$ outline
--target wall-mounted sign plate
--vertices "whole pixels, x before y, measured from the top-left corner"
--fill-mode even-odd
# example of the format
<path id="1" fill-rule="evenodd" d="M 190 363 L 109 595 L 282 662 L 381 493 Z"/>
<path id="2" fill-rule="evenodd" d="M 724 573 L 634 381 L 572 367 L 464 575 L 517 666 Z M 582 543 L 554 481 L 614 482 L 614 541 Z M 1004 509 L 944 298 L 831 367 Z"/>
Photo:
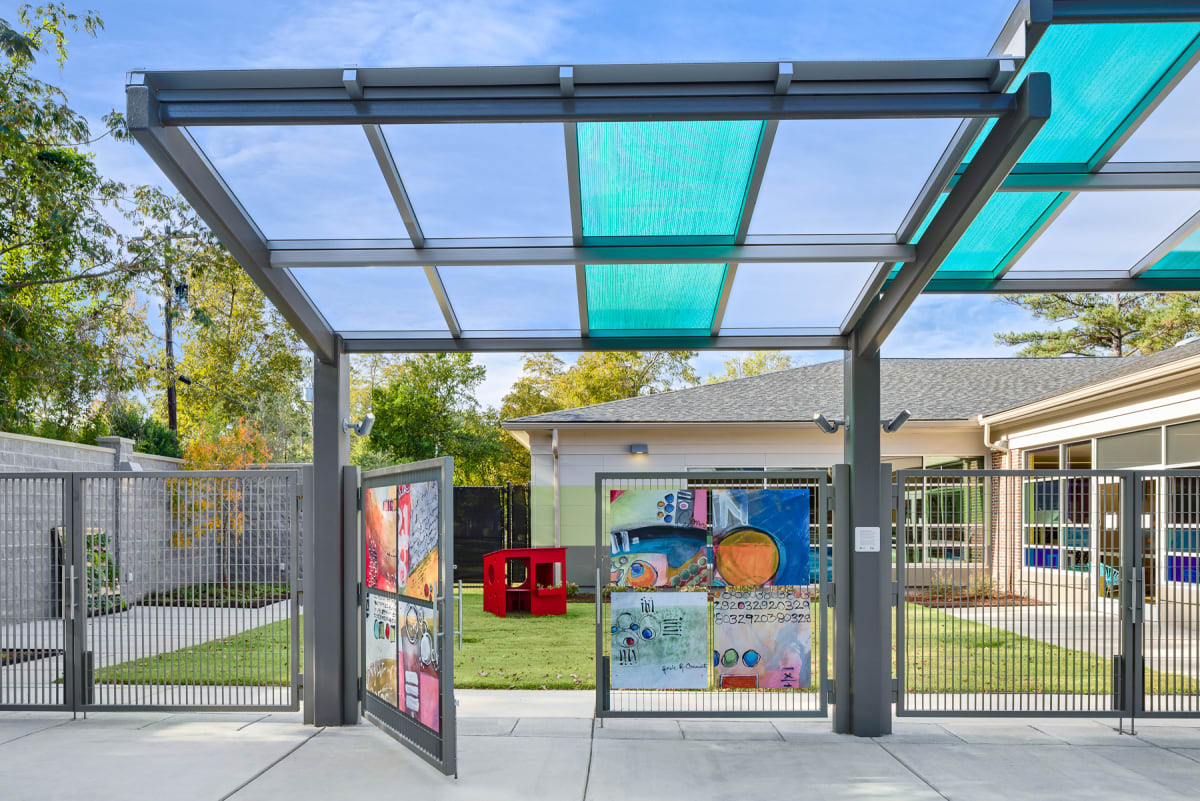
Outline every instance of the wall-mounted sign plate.
<path id="1" fill-rule="evenodd" d="M 855 527 L 854 534 L 855 552 L 869 552 L 876 553 L 880 551 L 880 527 Z"/>

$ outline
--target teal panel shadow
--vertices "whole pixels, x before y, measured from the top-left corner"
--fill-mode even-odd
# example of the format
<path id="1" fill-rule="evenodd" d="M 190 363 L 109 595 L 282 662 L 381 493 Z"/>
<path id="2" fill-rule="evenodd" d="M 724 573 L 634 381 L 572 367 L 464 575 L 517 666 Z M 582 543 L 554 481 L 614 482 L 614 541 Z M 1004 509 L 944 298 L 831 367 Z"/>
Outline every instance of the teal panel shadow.
<path id="1" fill-rule="evenodd" d="M 1200 278 L 1200 230 L 1197 230 L 1184 239 L 1170 252 L 1141 274 L 1143 278 Z"/>
<path id="2" fill-rule="evenodd" d="M 1049 119 L 1022 156 L 1021 163 L 1091 163 L 1108 148 L 1108 144 L 1123 134 L 1147 105 L 1151 103 L 1200 46 L 1200 22 L 1177 22 L 1169 23 L 1139 23 L 1050 25 L 1011 85 L 1013 90 L 1019 88 L 1029 72 L 1045 72 L 1051 75 L 1052 111 Z M 990 119 L 966 155 L 969 162 L 996 121 Z"/>
<path id="3" fill-rule="evenodd" d="M 765 125 L 762 121 L 660 121 L 581 123 L 576 127 L 578 151 L 583 242 L 595 243 L 597 238 L 628 237 L 718 237 L 721 242 L 732 242 L 737 231 Z"/>
<path id="4" fill-rule="evenodd" d="M 727 272 L 727 264 L 629 264 L 625 265 L 586 265 L 588 325 L 591 336 L 612 336 L 627 335 L 631 332 L 661 331 L 665 334 L 709 335 Z"/>

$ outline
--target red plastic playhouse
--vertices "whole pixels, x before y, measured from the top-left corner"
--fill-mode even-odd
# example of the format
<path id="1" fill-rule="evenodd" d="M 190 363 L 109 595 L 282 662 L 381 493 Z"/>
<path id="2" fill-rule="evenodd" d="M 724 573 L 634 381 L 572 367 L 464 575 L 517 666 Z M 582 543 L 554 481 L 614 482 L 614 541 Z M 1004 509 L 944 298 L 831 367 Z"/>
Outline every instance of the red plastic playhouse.
<path id="1" fill-rule="evenodd" d="M 484 610 L 505 618 L 508 611 L 525 611 L 535 615 L 562 615 L 566 613 L 565 547 L 540 547 L 536 548 L 504 549 L 485 554 L 483 558 L 484 588 Z M 515 585 L 510 586 L 507 578 L 511 564 Z"/>

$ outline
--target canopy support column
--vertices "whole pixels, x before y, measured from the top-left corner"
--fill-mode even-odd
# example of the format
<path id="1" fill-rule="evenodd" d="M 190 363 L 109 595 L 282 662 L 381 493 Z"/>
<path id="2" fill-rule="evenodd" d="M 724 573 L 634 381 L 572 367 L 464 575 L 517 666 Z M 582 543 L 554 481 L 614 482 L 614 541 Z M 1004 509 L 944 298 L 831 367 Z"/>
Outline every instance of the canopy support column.
<path id="1" fill-rule="evenodd" d="M 836 577 L 836 610 L 839 641 L 848 647 L 840 648 L 835 687 L 838 706 L 834 720 L 835 731 L 869 738 L 891 733 L 891 650 L 890 601 L 891 580 L 890 547 L 890 469 L 881 465 L 880 354 L 876 348 L 864 353 L 853 347 L 844 356 L 844 401 L 845 421 L 844 459 L 849 466 L 849 479 L 837 487 L 837 513 L 850 518 L 837 526 L 842 535 L 835 543 L 835 566 L 841 566 Z M 858 550 L 857 545 L 875 550 Z"/>
<path id="2" fill-rule="evenodd" d="M 348 542 L 352 549 L 357 543 L 356 531 L 346 529 L 344 512 L 343 467 L 349 463 L 349 436 L 341 424 L 349 415 L 349 360 L 339 337 L 336 343 L 337 353 L 330 362 L 314 358 L 313 417 L 314 514 L 312 560 L 304 577 L 306 587 L 304 615 L 313 617 L 313 642 L 307 644 L 313 651 L 313 676 L 305 676 L 306 685 L 312 681 L 313 719 L 316 726 L 340 725 L 357 721 L 357 671 L 346 664 L 357 665 L 356 626 L 347 623 L 346 599 L 357 592 L 357 579 L 346 576 L 357 576 L 357 561 L 344 566 L 344 555 Z"/>

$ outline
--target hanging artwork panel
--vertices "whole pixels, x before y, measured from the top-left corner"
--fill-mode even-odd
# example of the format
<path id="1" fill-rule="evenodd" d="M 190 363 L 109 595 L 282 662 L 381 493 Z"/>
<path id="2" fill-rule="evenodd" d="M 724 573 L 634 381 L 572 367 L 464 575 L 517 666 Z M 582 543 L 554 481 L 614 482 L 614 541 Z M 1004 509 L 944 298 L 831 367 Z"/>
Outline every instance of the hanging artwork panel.
<path id="1" fill-rule="evenodd" d="M 439 524 L 439 489 L 435 481 L 399 485 L 397 503 L 398 526 L 396 578 L 397 591 L 402 595 L 431 601 L 437 593 L 439 569 L 438 548 Z"/>
<path id="2" fill-rule="evenodd" d="M 397 657 L 398 653 L 397 604 L 394 598 L 368 593 L 366 597 L 364 640 L 365 685 L 368 691 L 395 708 L 398 703 Z"/>
<path id="3" fill-rule="evenodd" d="M 708 685 L 708 600 L 706 592 L 612 592 L 610 601 L 611 617 L 610 685 L 616 689 L 705 689 Z"/>
<path id="4" fill-rule="evenodd" d="M 386 592 L 395 592 L 397 575 L 397 485 L 366 488 L 363 500 L 363 519 L 365 547 L 365 587 Z"/>
<path id="5" fill-rule="evenodd" d="M 612 490 L 609 495 L 607 515 L 611 549 L 610 584 L 631 587 L 672 587 L 707 586 L 711 578 L 712 557 L 707 528 L 707 495 L 705 490 L 673 489 L 634 489 L 630 490 Z"/>
<path id="6" fill-rule="evenodd" d="M 810 494 L 808 488 L 739 488 L 712 490 L 714 585 L 745 587 L 806 585 L 810 583 Z"/>
<path id="7" fill-rule="evenodd" d="M 807 689 L 811 683 L 811 604 L 806 589 L 791 587 L 770 587 L 750 590 L 717 589 L 713 591 L 713 621 L 714 645 L 712 657 L 716 689 Z"/>

